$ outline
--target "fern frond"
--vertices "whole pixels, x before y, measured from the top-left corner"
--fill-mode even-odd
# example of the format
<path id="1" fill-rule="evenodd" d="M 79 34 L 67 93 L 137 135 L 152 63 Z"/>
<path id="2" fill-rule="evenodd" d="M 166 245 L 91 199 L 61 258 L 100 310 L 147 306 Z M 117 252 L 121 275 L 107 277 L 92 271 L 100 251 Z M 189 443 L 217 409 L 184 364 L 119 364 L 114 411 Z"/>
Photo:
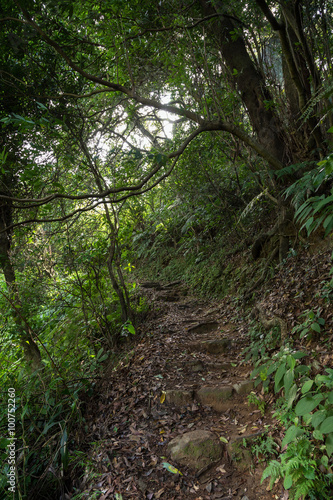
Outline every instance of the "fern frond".
<path id="1" fill-rule="evenodd" d="M 261 480 L 261 484 L 266 478 L 270 477 L 270 489 L 274 483 L 281 475 L 281 464 L 276 460 L 272 460 L 263 472 Z"/>
<path id="2" fill-rule="evenodd" d="M 316 105 L 324 99 L 327 99 L 333 95 L 333 83 L 331 82 L 328 84 L 324 84 L 322 88 L 318 90 L 316 94 L 311 99 L 307 108 L 301 117 L 303 121 L 304 122 L 308 120 L 312 112 Z"/>
<path id="3" fill-rule="evenodd" d="M 294 500 L 298 500 L 302 498 L 305 498 L 308 494 L 314 487 L 314 482 L 315 481 L 304 478 L 302 479 L 304 480 L 300 480 L 297 484 L 295 488 L 294 497 L 293 495 Z"/>

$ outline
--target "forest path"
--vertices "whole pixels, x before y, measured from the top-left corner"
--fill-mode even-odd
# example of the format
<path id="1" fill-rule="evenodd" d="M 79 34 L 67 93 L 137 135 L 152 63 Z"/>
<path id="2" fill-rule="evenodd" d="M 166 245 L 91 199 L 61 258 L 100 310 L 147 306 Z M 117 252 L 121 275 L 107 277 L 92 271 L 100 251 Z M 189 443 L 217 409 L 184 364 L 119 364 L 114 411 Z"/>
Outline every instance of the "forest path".
<path id="1" fill-rule="evenodd" d="M 89 403 L 86 418 L 89 430 L 86 442 L 95 442 L 95 449 L 91 457 L 100 474 L 96 485 L 80 483 L 80 490 L 92 496 L 95 491 L 103 492 L 100 499 L 174 499 L 267 500 L 288 498 L 280 483 L 271 491 L 267 491 L 268 479 L 261 485 L 262 469 L 259 440 L 272 423 L 272 412 L 270 407 L 263 416 L 258 406 L 249 405 L 248 394 L 254 389 L 259 402 L 263 399 L 259 388 L 255 389 L 250 379 L 251 367 L 243 362 L 242 350 L 248 344 L 247 327 L 231 301 L 208 302 L 187 296 L 187 290 L 178 282 L 163 286 L 159 283 L 142 283 L 142 290 L 153 308 L 143 327 L 141 341 L 135 345 L 129 360 L 115 370 L 110 369 L 105 377 L 97 395 Z M 193 431 L 209 432 L 220 451 L 213 461 L 211 450 L 207 448 L 194 459 L 188 455 L 177 460 L 167 445 L 177 436 L 192 435 Z M 182 474 L 173 473 L 168 463 L 178 469 Z"/>

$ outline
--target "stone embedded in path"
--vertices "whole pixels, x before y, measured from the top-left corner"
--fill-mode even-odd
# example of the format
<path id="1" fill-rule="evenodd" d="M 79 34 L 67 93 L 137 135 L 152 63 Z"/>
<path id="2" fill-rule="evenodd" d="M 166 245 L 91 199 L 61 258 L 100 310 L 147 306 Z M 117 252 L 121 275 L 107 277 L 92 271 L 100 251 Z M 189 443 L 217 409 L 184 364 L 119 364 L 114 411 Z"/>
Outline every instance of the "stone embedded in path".
<path id="1" fill-rule="evenodd" d="M 204 365 L 202 361 L 200 360 L 196 360 L 189 363 L 189 367 L 192 372 L 196 373 L 204 370 Z"/>
<path id="2" fill-rule="evenodd" d="M 181 465 L 185 465 L 196 470 L 200 470 L 206 467 L 220 459 L 222 456 L 222 447 L 217 437 L 211 432 L 204 430 L 196 430 L 184 434 L 173 439 L 168 445 L 168 452 L 173 460 Z"/>
<path id="3" fill-rule="evenodd" d="M 233 395 L 234 390 L 232 386 L 218 386 L 212 387 L 206 386 L 208 387 L 203 387 L 197 391 L 195 395 L 198 400 L 203 404 L 211 407 L 217 411 L 221 411 L 225 410 L 228 401 Z"/>
<path id="4" fill-rule="evenodd" d="M 199 334 L 203 333 L 207 333 L 217 329 L 218 327 L 218 323 L 216 322 L 203 322 L 188 329 L 188 332 L 193 333 L 199 333 Z"/>
<path id="5" fill-rule="evenodd" d="M 237 393 L 238 394 L 242 395 L 249 394 L 254 388 L 254 381 L 250 380 L 246 380 L 234 385 L 233 386 L 233 387 Z"/>
<path id="6" fill-rule="evenodd" d="M 219 338 L 221 339 L 217 339 L 205 341 L 201 342 L 202 349 L 209 353 L 210 354 L 219 354 L 226 353 L 229 349 L 231 345 L 231 340 L 227 338 Z"/>
<path id="7" fill-rule="evenodd" d="M 168 404 L 178 406 L 184 406 L 193 402 L 193 395 L 194 397 L 193 391 L 181 390 L 166 390 L 165 393 L 165 402 Z"/>

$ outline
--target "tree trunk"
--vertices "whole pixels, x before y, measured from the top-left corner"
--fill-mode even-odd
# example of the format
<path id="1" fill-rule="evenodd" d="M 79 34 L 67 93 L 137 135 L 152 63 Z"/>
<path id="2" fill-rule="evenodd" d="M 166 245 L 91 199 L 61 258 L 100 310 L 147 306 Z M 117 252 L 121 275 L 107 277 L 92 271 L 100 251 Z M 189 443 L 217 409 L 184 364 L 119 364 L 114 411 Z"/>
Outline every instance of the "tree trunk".
<path id="1" fill-rule="evenodd" d="M 222 3 L 218 1 L 214 2 L 214 8 L 208 0 L 201 0 L 201 3 L 204 15 L 219 14 L 218 20 L 212 23 L 212 34 L 217 40 L 221 54 L 230 72 L 233 76 L 235 86 L 240 93 L 242 101 L 246 107 L 254 130 L 257 135 L 259 143 L 273 156 L 283 164 L 288 164 L 292 159 L 291 153 L 288 149 L 288 141 L 285 140 L 283 128 L 279 118 L 274 108 L 273 99 L 267 87 L 266 83 L 262 74 L 255 66 L 250 56 L 247 51 L 245 43 L 240 31 L 240 25 L 238 24 L 228 16 Z"/>
<path id="2" fill-rule="evenodd" d="M 4 274 L 8 292 L 7 299 L 10 305 L 12 316 L 16 326 L 21 345 L 23 349 L 25 361 L 33 370 L 42 368 L 41 359 L 41 355 L 38 346 L 34 340 L 28 324 L 22 314 L 22 306 L 17 287 L 15 276 L 15 271 L 10 258 L 11 231 L 6 229 L 12 223 L 12 209 L 10 203 L 4 203 L 0 208 L 0 266 Z"/>

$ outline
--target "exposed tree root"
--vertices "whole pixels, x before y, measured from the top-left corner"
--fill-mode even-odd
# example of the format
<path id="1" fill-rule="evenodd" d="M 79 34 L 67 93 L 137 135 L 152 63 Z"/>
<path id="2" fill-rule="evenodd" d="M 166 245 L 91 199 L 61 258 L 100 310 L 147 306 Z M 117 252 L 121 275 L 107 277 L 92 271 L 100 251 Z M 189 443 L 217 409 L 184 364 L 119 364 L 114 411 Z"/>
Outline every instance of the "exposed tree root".
<path id="1" fill-rule="evenodd" d="M 281 337 L 281 343 L 283 343 L 287 336 L 288 326 L 286 322 L 281 318 L 277 316 L 273 316 L 269 318 L 265 315 L 265 312 L 262 305 L 261 304 L 257 304 L 255 308 L 255 309 L 259 314 L 259 320 L 260 322 L 266 330 L 268 330 L 275 326 L 279 326 L 280 327 Z"/>
<path id="2" fill-rule="evenodd" d="M 250 297 L 252 293 L 257 287 L 263 283 L 266 277 L 267 271 L 270 264 L 277 255 L 278 255 L 279 251 L 279 247 L 276 247 L 271 253 L 265 264 L 264 268 L 261 275 L 258 280 L 254 283 L 244 296 L 244 300 L 247 301 Z"/>

